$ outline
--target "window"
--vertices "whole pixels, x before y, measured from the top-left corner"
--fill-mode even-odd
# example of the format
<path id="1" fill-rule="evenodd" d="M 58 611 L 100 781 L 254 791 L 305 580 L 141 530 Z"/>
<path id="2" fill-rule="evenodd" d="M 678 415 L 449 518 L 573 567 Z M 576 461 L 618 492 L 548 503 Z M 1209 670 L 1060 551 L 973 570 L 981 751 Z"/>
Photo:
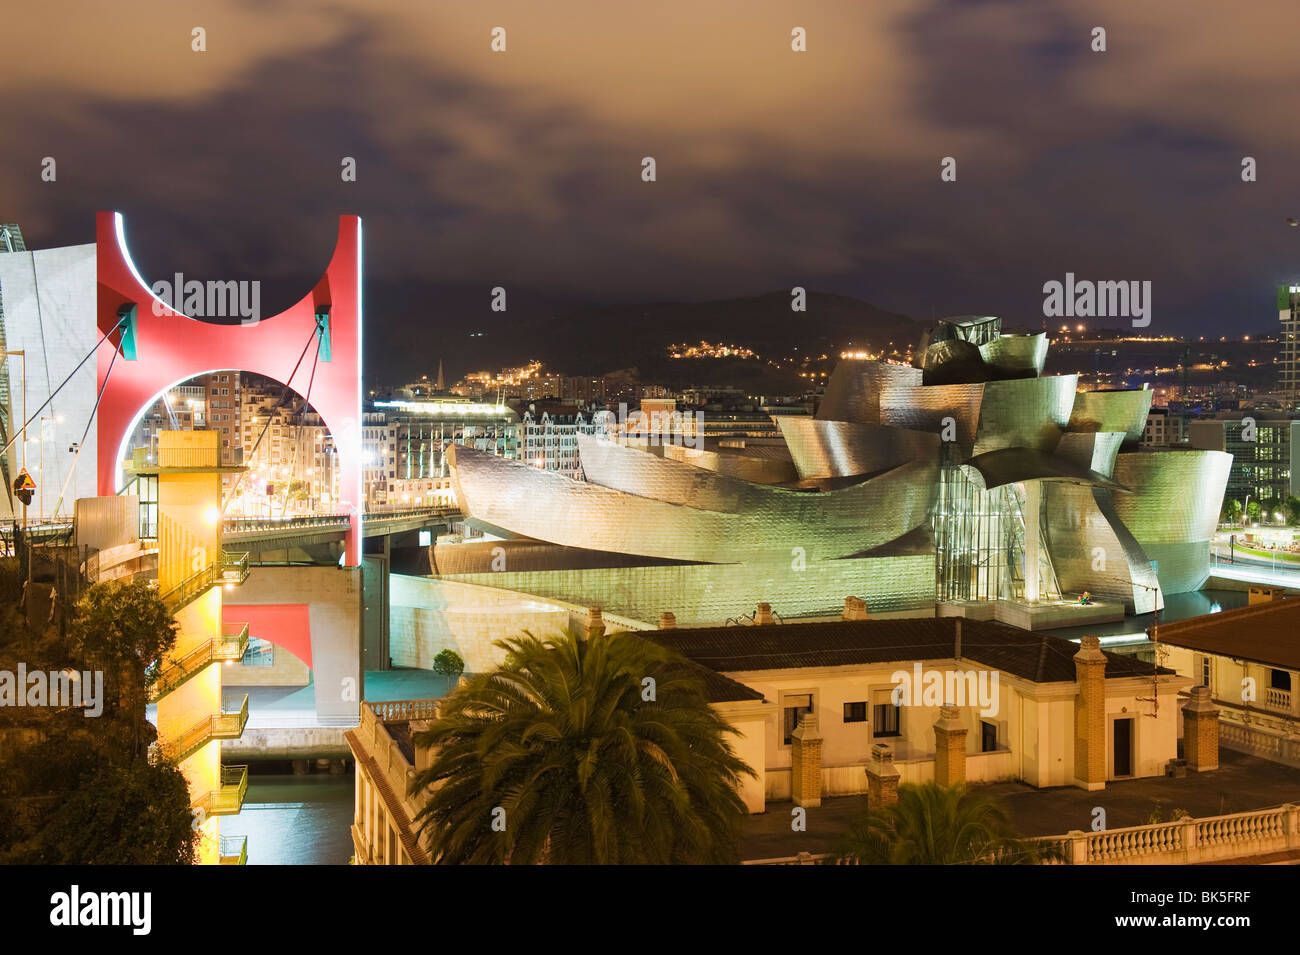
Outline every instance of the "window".
<path id="1" fill-rule="evenodd" d="M 274 653 L 273 644 L 261 638 L 250 637 L 246 651 L 240 662 L 245 666 L 252 666 L 269 667 L 273 665 L 274 659 Z"/>
<path id="2" fill-rule="evenodd" d="M 1276 690 L 1291 691 L 1291 676 L 1288 671 L 1276 669 L 1270 669 L 1270 687 Z"/>
<path id="3" fill-rule="evenodd" d="M 981 721 L 981 752 L 992 752 L 998 750 L 998 739 L 997 724 L 989 721 Z"/>
<path id="4" fill-rule="evenodd" d="M 848 723 L 867 722 L 867 704 L 864 700 L 859 702 L 846 702 L 843 706 L 843 722 Z"/>
<path id="5" fill-rule="evenodd" d="M 900 722 L 900 713 L 901 707 L 895 705 L 891 702 L 880 704 L 874 705 L 874 727 L 873 738 L 890 737 L 896 737 L 901 735 Z"/>
<path id="6" fill-rule="evenodd" d="M 803 713 L 813 713 L 811 694 L 792 694 L 784 696 L 784 719 L 783 740 L 785 745 L 790 745 L 792 741 L 792 733 L 798 725 L 799 716 Z"/>
<path id="7" fill-rule="evenodd" d="M 1201 685 L 1207 687 L 1211 687 L 1211 676 L 1212 670 L 1211 657 L 1204 655 L 1201 659 Z"/>

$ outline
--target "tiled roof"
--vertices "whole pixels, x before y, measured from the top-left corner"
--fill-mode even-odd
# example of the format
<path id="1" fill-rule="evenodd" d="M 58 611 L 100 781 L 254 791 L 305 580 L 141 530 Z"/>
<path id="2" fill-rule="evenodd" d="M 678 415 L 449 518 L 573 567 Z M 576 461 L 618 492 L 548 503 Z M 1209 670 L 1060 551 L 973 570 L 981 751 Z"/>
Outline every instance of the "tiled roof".
<path id="1" fill-rule="evenodd" d="M 639 635 L 675 649 L 695 662 L 722 673 L 883 663 L 898 663 L 955 657 L 958 618 L 914 618 L 889 620 L 796 622 L 767 626 L 733 626 L 642 631 Z M 961 619 L 961 657 L 1038 683 L 1075 681 L 1074 657 L 1079 645 L 1046 633 L 1035 633 L 996 623 Z M 1153 666 L 1129 655 L 1107 653 L 1107 678 L 1152 675 Z"/>
<path id="2" fill-rule="evenodd" d="M 760 701 L 764 699 L 763 694 L 730 678 L 715 670 L 688 660 L 688 667 L 702 680 L 708 703 L 715 703 L 753 701 Z M 637 636 L 647 636 L 644 631 Z"/>
<path id="3" fill-rule="evenodd" d="M 1236 608 L 1216 613 L 1160 624 L 1157 631 L 1160 642 L 1210 653 L 1214 653 L 1285 669 L 1300 670 L 1300 598 L 1289 598 Z"/>

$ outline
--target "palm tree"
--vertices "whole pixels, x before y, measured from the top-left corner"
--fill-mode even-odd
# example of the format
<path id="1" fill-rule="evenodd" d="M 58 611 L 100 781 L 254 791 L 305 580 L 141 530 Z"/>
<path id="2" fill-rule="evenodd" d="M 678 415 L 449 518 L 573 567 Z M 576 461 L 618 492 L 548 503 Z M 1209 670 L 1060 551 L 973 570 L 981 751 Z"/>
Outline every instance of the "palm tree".
<path id="1" fill-rule="evenodd" d="M 868 811 L 853 824 L 843 841 L 839 853 L 840 860 L 868 864 L 919 865 L 974 864 L 1036 864 L 1056 855 L 1055 850 L 1034 840 L 1022 839 L 1016 834 L 1000 800 L 969 792 L 963 783 L 945 787 L 933 782 L 899 785 L 897 804 Z"/>
<path id="2" fill-rule="evenodd" d="M 414 741 L 433 750 L 432 764 L 413 779 L 412 794 L 430 788 L 427 804 L 415 819 L 437 863 L 592 864 L 732 863 L 738 860 L 739 824 L 746 811 L 737 788 L 742 777 L 755 772 L 735 755 L 726 735 L 736 731 L 708 704 L 698 668 L 672 652 L 628 632 L 585 639 L 574 633 L 539 640 L 526 632 L 523 638 L 498 641 L 506 660 L 497 670 L 474 676 L 443 700 L 437 720 Z"/>

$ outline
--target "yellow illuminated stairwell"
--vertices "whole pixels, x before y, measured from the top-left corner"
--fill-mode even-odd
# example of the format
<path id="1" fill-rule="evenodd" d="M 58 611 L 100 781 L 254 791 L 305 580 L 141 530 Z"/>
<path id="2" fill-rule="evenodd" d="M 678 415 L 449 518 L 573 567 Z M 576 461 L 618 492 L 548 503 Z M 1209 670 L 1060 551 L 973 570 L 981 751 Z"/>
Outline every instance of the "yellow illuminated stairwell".
<path id="1" fill-rule="evenodd" d="M 161 663 L 155 688 L 159 754 L 178 765 L 187 780 L 199 843 L 196 860 L 201 864 L 232 864 L 246 859 L 246 847 L 234 852 L 220 833 L 219 817 L 239 812 L 247 782 L 247 767 L 221 767 L 220 739 L 239 738 L 247 719 L 247 702 L 235 713 L 222 712 L 222 670 L 225 663 L 240 658 L 247 643 L 247 627 L 222 625 L 223 590 L 244 580 L 246 565 L 235 575 L 227 574 L 221 548 L 221 475 L 233 469 L 219 467 L 218 431 L 163 431 L 159 436 L 157 465 L 148 469 L 158 475 L 159 592 L 172 609 L 178 628 L 177 644 Z"/>

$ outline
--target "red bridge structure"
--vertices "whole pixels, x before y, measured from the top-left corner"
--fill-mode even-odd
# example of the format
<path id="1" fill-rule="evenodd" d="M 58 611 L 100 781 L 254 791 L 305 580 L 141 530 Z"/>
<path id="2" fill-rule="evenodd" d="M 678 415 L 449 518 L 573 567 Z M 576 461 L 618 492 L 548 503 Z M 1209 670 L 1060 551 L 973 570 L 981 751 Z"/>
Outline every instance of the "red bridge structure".
<path id="1" fill-rule="evenodd" d="M 98 494 L 111 495 L 119 491 L 127 440 L 140 415 L 170 389 L 191 378 L 227 368 L 264 375 L 307 396 L 332 436 L 338 458 L 339 510 L 350 515 L 344 564 L 360 566 L 364 502 L 361 453 L 362 397 L 362 230 L 359 216 L 340 215 L 337 244 L 321 279 L 299 302 L 277 315 L 246 324 L 218 324 L 185 316 L 154 294 L 133 263 L 125 241 L 123 216 L 115 212 L 97 213 L 97 326 L 109 339 L 97 354 L 98 420 Z"/>

